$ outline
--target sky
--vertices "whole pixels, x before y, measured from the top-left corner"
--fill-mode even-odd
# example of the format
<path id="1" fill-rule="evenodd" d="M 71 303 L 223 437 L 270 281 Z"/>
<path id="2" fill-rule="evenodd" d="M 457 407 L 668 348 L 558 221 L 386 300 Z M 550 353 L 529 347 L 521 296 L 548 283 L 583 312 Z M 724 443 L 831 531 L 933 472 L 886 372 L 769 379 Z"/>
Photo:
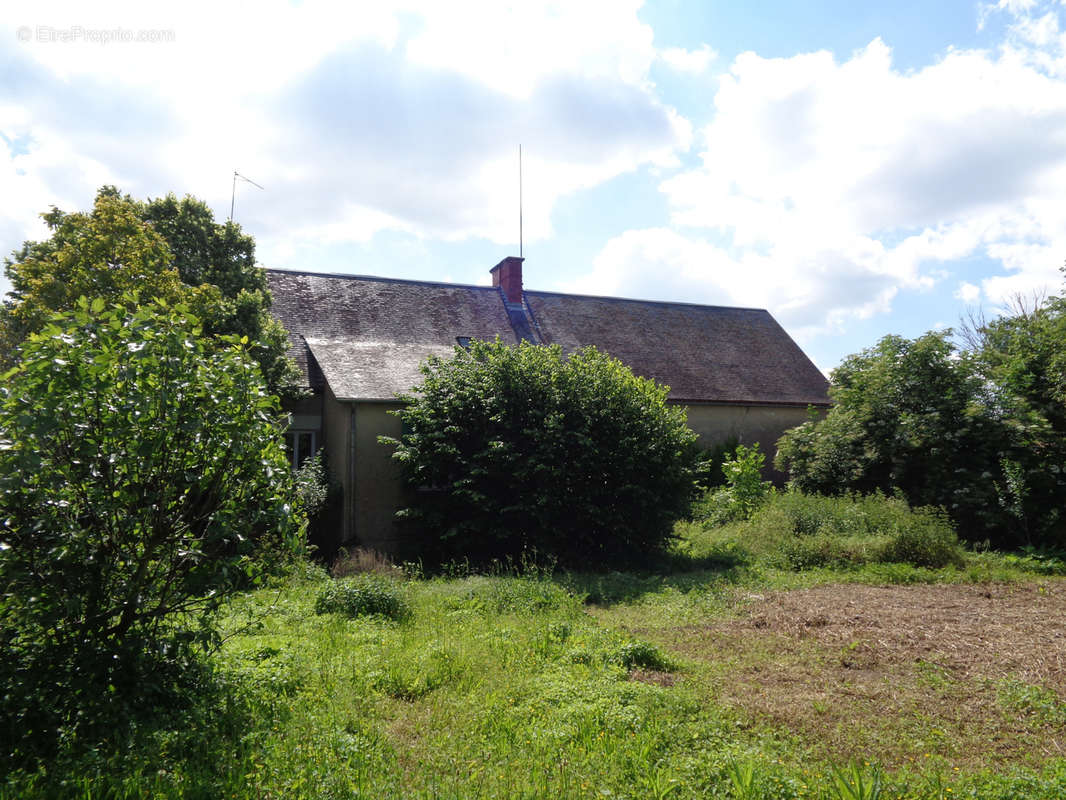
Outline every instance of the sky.
<path id="1" fill-rule="evenodd" d="M 6 2 L 0 12 L 0 253 L 48 235 L 39 214 L 52 208 L 87 210 L 99 186 L 112 184 L 137 198 L 192 194 L 210 204 L 220 222 L 230 215 L 257 241 L 257 258 L 265 267 L 481 284 L 499 259 L 519 252 L 519 144 L 522 151 L 522 249 L 526 289 L 767 308 L 824 372 L 889 333 L 911 337 L 957 324 L 968 312 L 997 313 L 1015 296 L 1062 292 L 1066 230 L 1066 0 L 855 2 L 851 0 L 572 0 L 508 3 L 503 0 L 209 3 L 46 3 Z M 264 188 L 233 181 L 234 169 Z"/>

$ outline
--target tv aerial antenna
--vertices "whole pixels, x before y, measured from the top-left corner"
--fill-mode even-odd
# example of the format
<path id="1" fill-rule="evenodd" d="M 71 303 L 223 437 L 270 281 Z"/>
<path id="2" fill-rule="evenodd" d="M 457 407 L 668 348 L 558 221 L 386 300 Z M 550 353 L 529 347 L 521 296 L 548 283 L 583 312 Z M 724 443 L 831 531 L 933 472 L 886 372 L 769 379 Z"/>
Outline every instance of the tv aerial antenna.
<path id="1" fill-rule="evenodd" d="M 523 234 L 522 193 L 522 145 L 519 143 L 518 148 L 519 208 L 519 238 L 520 252 L 519 257 L 523 258 Z"/>
<path id="2" fill-rule="evenodd" d="M 233 222 L 235 202 L 235 190 L 238 179 L 251 184 L 256 187 L 262 190 L 266 189 L 256 182 L 241 174 L 234 168 L 231 195 L 231 209 L 229 218 L 229 222 Z"/>

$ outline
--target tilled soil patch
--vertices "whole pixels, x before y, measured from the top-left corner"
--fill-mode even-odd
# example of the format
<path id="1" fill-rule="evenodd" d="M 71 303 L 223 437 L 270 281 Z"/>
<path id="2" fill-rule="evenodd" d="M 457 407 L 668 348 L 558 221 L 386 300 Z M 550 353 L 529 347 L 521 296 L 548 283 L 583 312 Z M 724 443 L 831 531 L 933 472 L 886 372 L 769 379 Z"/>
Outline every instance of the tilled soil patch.
<path id="1" fill-rule="evenodd" d="M 804 590 L 740 595 L 736 615 L 713 623 L 647 633 L 686 657 L 707 664 L 692 677 L 719 700 L 752 718 L 784 727 L 808 741 L 813 752 L 833 758 L 866 758 L 897 765 L 938 756 L 956 764 L 979 768 L 1007 761 L 1033 763 L 1066 753 L 1066 582 L 1051 580 L 1038 584 L 935 585 L 905 586 L 826 585 Z"/>

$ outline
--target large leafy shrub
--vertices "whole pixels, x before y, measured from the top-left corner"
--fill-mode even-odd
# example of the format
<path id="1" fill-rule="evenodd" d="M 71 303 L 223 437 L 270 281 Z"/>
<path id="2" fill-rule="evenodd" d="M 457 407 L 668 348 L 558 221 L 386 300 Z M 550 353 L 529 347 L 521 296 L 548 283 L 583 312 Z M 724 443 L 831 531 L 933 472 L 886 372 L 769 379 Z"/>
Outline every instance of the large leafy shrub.
<path id="1" fill-rule="evenodd" d="M 197 320 L 184 307 L 150 303 L 128 312 L 133 300 L 111 308 L 81 299 L 74 313 L 57 316 L 21 345 L 16 367 L 3 376 L 0 392 L 0 648 L 5 654 L 0 671 L 0 738 L 7 754 L 49 749 L 60 738 L 103 720 L 90 709 L 133 702 L 164 682 L 160 662 L 178 666 L 214 638 L 210 613 L 227 595 L 256 581 L 272 560 L 300 551 L 303 515 L 293 508 L 293 481 L 281 444 L 277 400 L 266 393 L 260 371 L 239 342 L 205 349 Z"/>
<path id="2" fill-rule="evenodd" d="M 427 534 L 439 557 L 466 556 L 478 561 L 534 549 L 568 564 L 588 565 L 636 558 L 667 543 L 674 521 L 685 514 L 692 498 L 697 457 L 696 436 L 686 425 L 684 409 L 666 404 L 667 388 L 632 374 L 623 364 L 590 347 L 565 356 L 558 346 L 506 345 L 473 341 L 468 350 L 457 348 L 452 359 L 433 359 L 423 367 L 424 378 L 400 410 L 405 433 L 394 442 L 405 480 L 414 491 L 405 516 Z"/>

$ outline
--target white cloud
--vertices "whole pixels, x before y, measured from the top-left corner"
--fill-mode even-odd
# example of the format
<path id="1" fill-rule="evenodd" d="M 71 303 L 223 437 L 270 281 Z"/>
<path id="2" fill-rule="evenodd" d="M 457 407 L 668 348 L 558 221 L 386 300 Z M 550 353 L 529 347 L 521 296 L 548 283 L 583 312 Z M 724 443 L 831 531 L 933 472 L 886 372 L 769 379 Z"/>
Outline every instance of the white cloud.
<path id="1" fill-rule="evenodd" d="M 390 3 L 344 3 L 337 0 L 311 0 L 296 5 L 282 0 L 262 0 L 253 7 L 198 0 L 160 6 L 129 0 L 90 5 L 72 0 L 44 3 L 19 1 L 5 5 L 4 44 L 16 41 L 16 29 L 30 29 L 30 41 L 19 40 L 20 50 L 63 79 L 89 75 L 146 87 L 172 98 L 235 98 L 249 87 L 275 85 L 314 65 L 325 54 L 350 41 L 370 41 L 393 47 L 399 32 L 398 9 Z M 115 41 L 103 43 L 91 33 L 111 31 L 161 31 L 174 34 L 161 41 L 146 43 Z"/>
<path id="2" fill-rule="evenodd" d="M 981 288 L 973 283 L 967 282 L 961 282 L 954 296 L 959 299 L 968 304 L 974 304 L 980 301 L 981 295 Z"/>
<path id="3" fill-rule="evenodd" d="M 688 123 L 642 88 L 612 79 L 583 76 L 546 76 L 523 101 L 460 75 L 430 70 L 374 48 L 349 50 L 331 57 L 277 98 L 277 118 L 290 117 L 275 127 L 276 154 L 297 176 L 279 181 L 280 197 L 308 193 L 307 201 L 286 213 L 290 226 L 334 215 L 337 201 L 375 208 L 417 234 L 450 240 L 476 236 L 506 243 L 516 240 L 517 184 L 517 145 L 523 144 L 526 239 L 532 241 L 550 234 L 550 213 L 559 197 L 597 184 L 642 165 L 667 165 L 676 162 L 675 150 L 686 147 L 691 135 Z"/>
<path id="4" fill-rule="evenodd" d="M 835 330 L 850 320 L 888 311 L 900 290 L 926 291 L 950 272 L 947 265 L 966 256 L 987 256 L 1000 261 L 1010 274 L 984 280 L 980 287 L 988 298 L 1046 283 L 1066 253 L 1066 215 L 1060 192 L 1066 178 L 1066 81 L 1007 47 L 999 54 L 952 50 L 927 68 L 904 73 L 893 68 L 890 49 L 879 38 L 841 63 L 826 51 L 770 60 L 747 52 L 736 59 L 715 98 L 715 117 L 703 131 L 702 165 L 665 180 L 661 186 L 671 205 L 673 223 L 698 243 L 710 236 L 720 242 L 733 267 L 762 288 L 770 309 L 808 330 Z M 708 279 L 710 287 L 726 289 L 720 280 Z"/>
<path id="5" fill-rule="evenodd" d="M 643 0 L 550 0 L 546 2 L 503 3 L 498 0 L 466 0 L 444 3 L 434 0 L 401 3 L 423 20 L 419 32 L 406 46 L 412 64 L 457 72 L 499 91 L 517 97 L 528 97 L 545 75 L 564 73 L 615 79 L 634 84 L 642 83 L 655 56 L 652 29 L 636 17 Z"/>
<path id="6" fill-rule="evenodd" d="M 844 253 L 814 250 L 798 258 L 774 251 L 730 250 L 703 238 L 682 234 L 667 228 L 631 230 L 610 240 L 596 257 L 591 271 L 558 287 L 564 291 L 710 304 L 768 308 L 800 342 L 828 330 L 838 330 L 852 319 L 864 319 L 886 310 L 897 292 L 897 276 L 884 267 L 883 246 L 874 240 L 858 238 L 850 242 Z"/>
<path id="7" fill-rule="evenodd" d="M 1046 244 L 1026 242 L 996 243 L 989 247 L 990 255 L 1000 260 L 1008 270 L 1007 274 L 985 278 L 980 282 L 984 299 L 996 306 L 1005 306 L 1016 296 L 1041 296 L 1059 292 L 1063 275 L 1059 271 L 1066 252 L 1066 236 L 1059 236 L 1053 244 Z"/>
<path id="8" fill-rule="evenodd" d="M 261 255 L 274 261 L 316 240 L 362 242 L 384 229 L 437 238 L 514 241 L 518 144 L 525 146 L 526 240 L 549 235 L 552 209 L 560 197 L 642 167 L 671 167 L 692 139 L 688 122 L 656 98 L 646 72 L 656 57 L 651 29 L 637 17 L 640 0 L 603 0 L 510 4 L 479 0 L 443 4 L 424 0 L 353 4 L 324 0 L 301 3 L 267 0 L 253 9 L 197 1 L 164 8 L 126 1 L 102 9 L 81 3 L 19 4 L 7 9 L 0 30 L 0 64 L 13 88 L 0 99 L 0 134 L 27 143 L 17 165 L 29 190 L 17 193 L 20 210 L 33 203 L 31 217 L 51 204 L 85 208 L 99 184 L 110 181 L 136 196 L 192 193 L 208 201 L 221 217 L 228 213 L 233 168 L 266 186 L 265 193 L 238 188 L 237 219 L 262 240 Z M 37 30 L 173 30 L 173 41 L 153 44 L 36 41 Z M 31 236 L 25 212 L 0 206 L 0 234 Z M 26 25 L 32 40 L 18 42 L 17 31 Z"/>
<path id="9" fill-rule="evenodd" d="M 705 43 L 695 50 L 689 50 L 682 48 L 666 48 L 660 52 L 660 58 L 669 66 L 677 72 L 695 74 L 700 74 L 706 72 L 710 65 L 717 57 L 717 52 Z"/>
<path id="10" fill-rule="evenodd" d="M 985 302 L 1061 283 L 1058 267 L 1066 256 L 1066 42 L 1058 6 L 1024 0 L 1001 0 L 981 13 L 1010 15 L 1009 38 L 995 51 L 950 50 L 926 68 L 903 72 L 893 67 L 891 48 L 879 39 L 842 60 L 824 51 L 771 60 L 750 52 L 737 57 L 724 76 L 708 74 L 715 55 L 711 45 L 655 51 L 653 30 L 638 18 L 639 0 L 581 0 L 511 4 L 487 0 L 419 0 L 350 4 L 332 0 L 267 0 L 253 9 L 199 1 L 166 7 L 124 1 L 101 8 L 80 3 L 8 5 L 0 29 L 0 67 L 7 80 L 0 107 L 0 238 L 10 247 L 43 233 L 37 214 L 51 206 L 85 208 L 97 186 L 110 181 L 137 196 L 191 192 L 226 216 L 234 167 L 267 187 L 265 191 L 238 188 L 237 219 L 258 236 L 263 260 L 294 267 L 319 244 L 366 242 L 382 230 L 401 231 L 419 242 L 480 237 L 503 243 L 516 240 L 517 144 L 524 145 L 525 241 L 547 237 L 559 199 L 639 168 L 662 170 L 672 226 L 630 231 L 611 239 L 574 290 L 769 307 L 799 337 L 835 330 L 890 309 L 902 292 L 925 292 L 948 276 L 956 259 L 989 256 L 1002 264 L 1002 273 L 961 283 L 958 296 L 968 302 L 977 286 Z M 698 134 L 701 165 L 676 171 L 694 136 L 688 121 L 659 99 L 647 76 L 656 59 L 714 97 L 714 117 Z M 17 42 L 21 26 L 174 30 L 174 42 L 155 44 Z"/>
<path id="11" fill-rule="evenodd" d="M 743 242 L 776 237 L 781 224 L 798 223 L 804 230 L 863 232 L 903 230 L 969 219 L 982 210 L 1025 200 L 1047 171 L 1066 164 L 1066 85 L 1027 67 L 974 52 L 951 52 L 938 64 L 908 75 L 892 70 L 890 50 L 878 39 L 841 65 L 825 52 L 784 59 L 763 59 L 753 54 L 740 55 L 716 96 L 716 119 L 703 131 L 706 144 L 702 168 L 665 183 L 678 223 L 731 228 Z"/>
<path id="12" fill-rule="evenodd" d="M 978 20 L 978 28 L 981 29 L 986 23 L 989 16 L 996 12 L 1005 11 L 1013 15 L 1020 15 L 1025 14 L 1038 5 L 1037 0 L 995 0 L 994 2 L 984 3 L 980 3 L 978 6 L 979 15 Z"/>

